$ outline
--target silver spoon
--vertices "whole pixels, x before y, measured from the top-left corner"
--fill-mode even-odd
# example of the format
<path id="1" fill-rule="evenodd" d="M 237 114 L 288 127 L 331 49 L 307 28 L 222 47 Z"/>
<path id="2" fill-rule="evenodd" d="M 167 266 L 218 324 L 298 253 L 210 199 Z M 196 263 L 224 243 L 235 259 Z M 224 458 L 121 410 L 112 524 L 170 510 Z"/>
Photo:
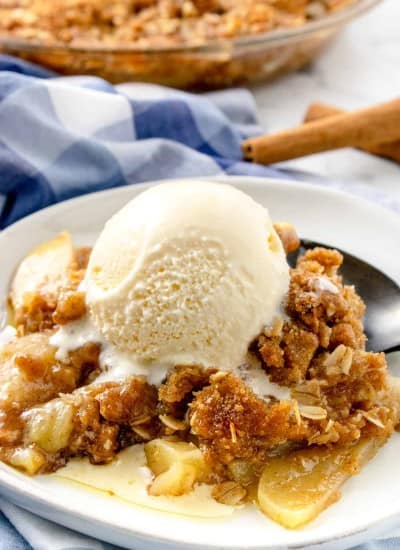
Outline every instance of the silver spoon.
<path id="1" fill-rule="evenodd" d="M 400 350 L 400 286 L 382 272 L 373 266 L 337 248 L 342 255 L 344 259 L 341 271 L 344 283 L 354 285 L 358 293 L 366 304 L 366 313 L 364 319 L 365 332 L 368 339 L 366 346 L 368 351 L 382 351 L 388 353 Z M 302 238 L 300 248 L 288 255 L 289 265 L 294 266 L 298 257 L 304 254 L 306 250 L 316 247 L 328 248 L 327 245 L 308 240 Z"/>

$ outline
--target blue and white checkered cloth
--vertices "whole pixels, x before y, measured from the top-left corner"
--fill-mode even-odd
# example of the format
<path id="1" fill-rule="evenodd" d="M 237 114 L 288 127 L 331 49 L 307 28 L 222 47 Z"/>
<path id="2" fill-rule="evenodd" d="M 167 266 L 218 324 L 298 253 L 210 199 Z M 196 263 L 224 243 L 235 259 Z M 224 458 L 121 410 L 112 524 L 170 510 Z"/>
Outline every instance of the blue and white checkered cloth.
<path id="1" fill-rule="evenodd" d="M 137 182 L 180 177 L 208 176 L 222 174 L 288 178 L 334 186 L 374 200 L 400 212 L 400 205 L 385 195 L 359 184 L 344 184 L 325 181 L 313 175 L 281 169 L 270 168 L 241 162 L 241 139 L 260 133 L 253 98 L 247 90 L 238 89 L 199 96 L 147 84 L 127 84 L 115 86 L 95 77 L 76 77 L 60 78 L 46 70 L 7 56 L 0 56 L 0 229 L 41 208 L 82 194 Z M 112 549 L 110 545 L 93 540 L 41 519 L 0 499 L 0 550 L 79 550 Z M 387 550 L 400 547 L 399 538 L 364 545 L 363 550 Z"/>

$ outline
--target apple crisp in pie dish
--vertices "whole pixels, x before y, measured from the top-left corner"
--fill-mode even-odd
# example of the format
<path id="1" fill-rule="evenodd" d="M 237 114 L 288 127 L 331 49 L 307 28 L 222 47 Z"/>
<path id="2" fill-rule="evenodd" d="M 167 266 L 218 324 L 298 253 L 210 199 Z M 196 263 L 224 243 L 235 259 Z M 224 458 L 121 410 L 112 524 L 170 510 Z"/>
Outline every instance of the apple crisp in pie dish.
<path id="1" fill-rule="evenodd" d="M 257 35 L 279 28 L 294 28 L 349 6 L 358 0 L 229 0 L 120 0 L 112 2 L 108 0 L 23 0 L 0 0 L 0 32 L 13 38 L 30 39 L 45 44 L 71 44 L 79 46 L 108 45 L 116 46 L 167 47 L 185 45 L 203 45 L 210 41 L 242 36 Z"/>
<path id="2" fill-rule="evenodd" d="M 325 45 L 350 21 L 375 5 L 380 0 L 124 0 L 0 0 L 0 51 L 46 66 L 62 74 L 88 74 L 98 76 L 115 83 L 132 81 L 151 82 L 186 89 L 212 89 L 266 79 L 301 67 L 320 53 Z"/>
<path id="3" fill-rule="evenodd" d="M 292 530 L 308 523 L 338 498 L 341 485 L 375 455 L 390 437 L 400 420 L 400 383 L 388 372 L 384 353 L 366 352 L 362 319 L 365 307 L 355 288 L 343 284 L 340 274 L 342 255 L 336 250 L 317 248 L 307 251 L 290 270 L 286 255 L 300 247 L 295 228 L 288 223 L 272 223 L 268 211 L 244 193 L 229 185 L 204 181 L 183 181 L 158 184 L 137 196 L 109 220 L 92 248 L 75 248 L 67 231 L 40 245 L 22 260 L 13 278 L 8 298 L 9 320 L 0 335 L 0 460 L 30 475 L 51 475 L 110 491 L 136 503 L 176 512 L 194 505 L 193 515 L 204 515 L 204 502 L 208 517 L 219 517 L 252 501 L 271 519 Z M 136 478 L 124 485 L 127 470 Z"/>

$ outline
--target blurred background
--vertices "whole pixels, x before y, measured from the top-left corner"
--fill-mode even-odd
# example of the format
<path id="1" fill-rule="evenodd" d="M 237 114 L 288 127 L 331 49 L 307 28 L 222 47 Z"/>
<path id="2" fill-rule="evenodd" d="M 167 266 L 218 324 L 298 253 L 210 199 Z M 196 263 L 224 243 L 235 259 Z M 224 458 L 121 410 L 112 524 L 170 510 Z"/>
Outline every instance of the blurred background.
<path id="1" fill-rule="evenodd" d="M 229 0 L 202 0 L 179 2 L 173 0 L 111 3 L 109 10 L 101 0 L 70 0 L 64 13 L 61 4 L 22 0 L 14 2 L 0 0 L 0 42 L 3 52 L 50 67 L 61 74 L 90 74 L 100 76 L 114 83 L 131 81 L 154 82 L 168 86 L 193 90 L 215 89 L 246 85 L 254 95 L 260 124 L 269 133 L 300 124 L 309 105 L 314 102 L 323 102 L 338 108 L 355 109 L 397 97 L 400 86 L 400 34 L 399 30 L 400 0 L 275 0 L 257 5 L 261 12 L 245 8 L 253 2 L 236 3 Z M 400 199 L 400 187 L 397 183 L 398 169 L 395 163 L 351 149 L 346 149 L 302 158 L 289 162 L 287 166 L 335 179 L 368 183 Z M 136 17 L 134 7 L 140 13 L 150 8 L 154 13 L 128 25 L 129 17 Z M 229 14 L 233 7 L 232 17 L 220 18 L 218 8 L 222 6 Z M 107 35 L 110 21 L 115 33 L 115 41 Z M 76 16 L 81 6 L 82 18 Z M 54 42 L 53 29 L 59 43 Z M 275 7 L 281 15 L 274 15 Z M 199 23 L 193 22 L 201 15 Z"/>
<path id="2" fill-rule="evenodd" d="M 337 38 L 320 57 L 311 64 L 294 74 L 282 77 L 278 81 L 252 87 L 256 100 L 262 124 L 270 131 L 276 131 L 300 123 L 310 102 L 317 101 L 348 109 L 353 109 L 392 99 L 399 95 L 400 85 L 400 2 L 396 0 L 384 0 L 371 11 L 345 28 Z M 400 198 L 399 172 L 397 164 L 350 149 L 324 153 L 288 162 L 288 165 L 328 176 L 332 178 L 360 181 L 373 186 L 375 183 L 380 189 Z"/>

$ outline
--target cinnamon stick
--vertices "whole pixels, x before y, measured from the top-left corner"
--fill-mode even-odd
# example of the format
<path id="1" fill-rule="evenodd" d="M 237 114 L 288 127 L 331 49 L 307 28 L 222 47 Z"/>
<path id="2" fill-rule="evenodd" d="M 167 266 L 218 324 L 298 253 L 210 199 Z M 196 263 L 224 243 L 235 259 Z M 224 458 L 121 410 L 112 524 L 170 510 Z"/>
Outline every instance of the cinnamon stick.
<path id="1" fill-rule="evenodd" d="M 325 151 L 348 147 L 370 148 L 383 143 L 389 143 L 400 139 L 400 98 L 375 106 L 348 113 L 339 114 L 305 124 L 299 127 L 283 131 L 276 134 L 257 137 L 246 140 L 242 145 L 244 156 L 247 160 L 259 163 L 270 164 Z"/>
<path id="2" fill-rule="evenodd" d="M 396 162 L 400 163 L 400 140 L 389 143 L 379 144 L 374 146 L 361 148 L 363 151 L 396 161 Z M 304 123 L 310 122 L 331 116 L 345 113 L 346 111 L 321 103 L 312 103 L 310 106 L 304 118 Z"/>

